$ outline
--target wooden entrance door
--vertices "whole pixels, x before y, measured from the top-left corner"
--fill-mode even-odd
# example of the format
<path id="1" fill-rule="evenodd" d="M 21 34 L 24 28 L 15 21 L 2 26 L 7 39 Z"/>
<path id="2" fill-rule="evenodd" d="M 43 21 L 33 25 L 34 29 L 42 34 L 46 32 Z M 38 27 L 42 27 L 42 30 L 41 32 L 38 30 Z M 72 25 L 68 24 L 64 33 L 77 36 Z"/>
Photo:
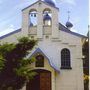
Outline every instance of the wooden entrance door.
<path id="1" fill-rule="evenodd" d="M 27 82 L 27 85 L 26 90 L 51 90 L 51 72 L 44 70 L 36 70 L 37 74 L 38 73 L 34 78 L 35 79 L 30 80 L 28 84 Z"/>

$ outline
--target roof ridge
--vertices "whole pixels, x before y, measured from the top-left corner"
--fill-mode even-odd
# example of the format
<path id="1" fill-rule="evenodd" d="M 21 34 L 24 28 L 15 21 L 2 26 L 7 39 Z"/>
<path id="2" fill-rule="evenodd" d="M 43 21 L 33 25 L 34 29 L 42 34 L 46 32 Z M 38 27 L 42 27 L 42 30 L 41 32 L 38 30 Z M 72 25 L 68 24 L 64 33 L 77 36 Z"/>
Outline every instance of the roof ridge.
<path id="1" fill-rule="evenodd" d="M 70 30 L 62 24 L 60 23 L 58 24 L 60 25 L 64 28 L 62 29 L 60 29 L 61 27 L 59 25 L 59 31 L 60 30 L 74 35 L 81 37 L 87 38 L 87 36 L 81 34 L 76 32 L 74 32 Z M 66 29 L 67 29 L 67 30 L 66 31 Z"/>
<path id="2" fill-rule="evenodd" d="M 15 30 L 6 34 L 2 36 L 0 36 L 0 39 L 2 39 L 11 35 L 17 33 L 21 31 L 21 27 L 20 29 Z"/>
<path id="3" fill-rule="evenodd" d="M 37 1 L 28 6 L 23 9 L 22 10 L 22 11 L 26 9 L 39 2 L 39 1 L 44 3 L 54 8 L 59 9 L 58 7 L 55 7 L 49 4 L 48 3 L 41 0 L 42 1 L 38 0 Z"/>

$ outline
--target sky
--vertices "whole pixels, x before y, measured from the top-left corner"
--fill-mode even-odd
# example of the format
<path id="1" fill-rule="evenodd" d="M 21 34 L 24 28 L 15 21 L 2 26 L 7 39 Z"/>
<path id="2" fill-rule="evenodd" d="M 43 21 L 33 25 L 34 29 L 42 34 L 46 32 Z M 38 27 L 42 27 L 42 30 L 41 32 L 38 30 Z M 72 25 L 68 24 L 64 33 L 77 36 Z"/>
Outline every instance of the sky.
<path id="1" fill-rule="evenodd" d="M 87 35 L 88 29 L 89 11 L 88 13 L 89 9 L 89 4 L 88 6 L 89 1 L 87 0 L 53 0 L 58 8 L 59 8 L 59 22 L 63 24 L 64 26 L 68 19 L 68 13 L 66 12 L 70 11 L 70 22 L 72 22 L 73 26 L 73 28 L 71 30 L 75 32 L 79 33 L 83 35 Z M 22 12 L 21 10 L 28 6 L 37 1 L 38 0 L 0 0 L 0 36 L 2 36 L 13 31 L 18 29 L 21 28 L 22 22 Z"/>

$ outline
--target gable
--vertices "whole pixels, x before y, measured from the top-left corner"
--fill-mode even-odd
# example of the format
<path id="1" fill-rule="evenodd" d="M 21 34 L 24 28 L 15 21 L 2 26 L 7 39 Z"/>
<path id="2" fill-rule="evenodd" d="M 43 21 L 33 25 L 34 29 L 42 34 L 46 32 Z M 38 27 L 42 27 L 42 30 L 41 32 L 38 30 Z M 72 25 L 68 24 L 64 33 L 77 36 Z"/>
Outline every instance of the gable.
<path id="1" fill-rule="evenodd" d="M 23 11 L 29 8 L 35 7 L 36 5 L 41 3 L 45 5 L 51 7 L 49 8 L 53 8 L 59 10 L 59 8 L 53 6 L 43 1 L 38 0 L 38 1 L 34 3 L 23 9 L 21 10 Z"/>
<path id="2" fill-rule="evenodd" d="M 57 68 L 50 58 L 44 51 L 39 48 L 38 48 L 34 50 L 25 58 L 30 58 L 36 54 L 36 53 L 40 53 L 48 60 L 49 64 L 55 71 L 60 72 L 59 68 Z"/>

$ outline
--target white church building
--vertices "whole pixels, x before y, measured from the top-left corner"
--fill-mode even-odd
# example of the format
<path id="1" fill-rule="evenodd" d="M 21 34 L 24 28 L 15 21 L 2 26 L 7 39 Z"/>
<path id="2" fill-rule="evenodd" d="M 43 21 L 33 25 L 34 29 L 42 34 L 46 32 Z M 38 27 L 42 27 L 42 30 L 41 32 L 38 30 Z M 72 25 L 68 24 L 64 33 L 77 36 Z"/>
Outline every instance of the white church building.
<path id="1" fill-rule="evenodd" d="M 24 36 L 28 37 L 32 39 L 38 40 L 38 43 L 31 52 L 28 57 L 30 58 L 33 56 L 38 60 L 32 64 L 33 70 L 34 70 L 40 74 L 36 75 L 34 79 L 29 81 L 21 90 L 84 90 L 83 75 L 83 70 L 82 51 L 82 42 L 84 38 L 85 40 L 85 36 L 82 35 L 77 33 L 73 32 L 70 30 L 73 25 L 68 21 L 66 24 L 66 26 L 62 25 L 59 21 L 58 15 L 59 13 L 59 9 L 52 0 L 47 0 L 41 1 L 43 0 L 38 0 L 38 1 L 27 7 L 22 10 L 22 25 L 21 29 L 19 29 L 3 36 L 1 37 L 0 38 L 0 43 L 4 43 L 6 42 L 10 43 L 13 42 L 17 42 L 17 38 Z"/>

